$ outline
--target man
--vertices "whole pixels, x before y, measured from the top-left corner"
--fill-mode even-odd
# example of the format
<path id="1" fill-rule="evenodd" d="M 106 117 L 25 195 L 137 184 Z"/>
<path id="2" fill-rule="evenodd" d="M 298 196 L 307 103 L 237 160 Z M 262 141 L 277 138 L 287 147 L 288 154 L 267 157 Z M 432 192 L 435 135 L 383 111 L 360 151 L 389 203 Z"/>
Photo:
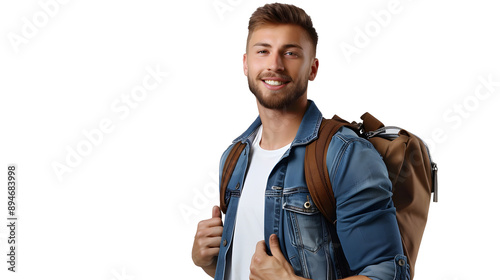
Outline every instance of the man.
<path id="1" fill-rule="evenodd" d="M 407 279 L 408 269 L 403 252 L 393 204 L 391 198 L 391 186 L 385 166 L 376 150 L 366 141 L 347 128 L 340 129 L 331 140 L 327 156 L 327 165 L 337 203 L 337 219 L 334 230 L 316 207 L 309 194 L 304 177 L 304 153 L 306 145 L 316 138 L 322 117 L 314 102 L 307 99 L 307 84 L 316 78 L 319 64 L 315 56 L 318 37 L 309 16 L 301 9 L 294 6 L 275 3 L 266 5 L 256 10 L 250 19 L 246 51 L 243 57 L 244 74 L 248 77 L 249 88 L 256 97 L 259 117 L 230 147 L 222 156 L 221 163 L 222 168 L 234 143 L 241 142 L 248 144 L 240 155 L 224 196 L 227 201 L 227 210 L 223 226 L 219 206 L 214 206 L 212 213 L 213 218 L 199 222 L 192 253 L 194 263 L 216 279 L 342 279 Z M 333 245 L 335 229 L 342 248 Z"/>

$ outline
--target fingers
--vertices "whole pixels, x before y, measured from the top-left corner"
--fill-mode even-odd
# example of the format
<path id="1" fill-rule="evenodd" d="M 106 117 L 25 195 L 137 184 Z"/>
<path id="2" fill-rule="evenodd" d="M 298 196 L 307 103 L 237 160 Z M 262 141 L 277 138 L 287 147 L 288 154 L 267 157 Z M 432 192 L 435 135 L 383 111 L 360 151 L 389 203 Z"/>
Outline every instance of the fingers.
<path id="1" fill-rule="evenodd" d="M 266 241 L 262 240 L 256 244 L 256 248 L 251 260 L 250 270 L 252 275 L 256 276 L 255 275 L 259 273 L 261 271 L 262 267 L 265 263 L 266 259 L 270 257 L 267 255 L 265 242 Z M 255 278 L 250 277 L 250 279 L 259 279 L 254 277 Z"/>
<path id="2" fill-rule="evenodd" d="M 214 206 L 212 210 L 212 218 L 222 218 L 221 211 L 219 207 L 218 206 Z"/>
<path id="3" fill-rule="evenodd" d="M 223 228 L 221 224 L 214 220 L 210 219 L 211 220 L 206 220 L 199 222 L 196 235 L 199 236 L 209 236 L 207 237 L 221 236 L 223 231 Z"/>
<path id="4" fill-rule="evenodd" d="M 211 263 L 213 257 L 217 256 L 219 252 L 220 243 L 222 238 L 223 226 L 211 227 L 204 227 L 200 225 L 196 233 L 194 242 L 193 247 L 193 259 L 197 265 L 202 266 L 207 265 Z"/>
<path id="5" fill-rule="evenodd" d="M 286 260 L 284 256 L 281 251 L 278 238 L 276 234 L 272 234 L 269 239 L 270 249 L 272 255 L 278 259 L 282 260 Z"/>
<path id="6" fill-rule="evenodd" d="M 214 206 L 212 210 L 212 218 L 205 220 L 200 221 L 198 224 L 198 229 L 203 228 L 213 227 L 220 226 L 222 227 L 223 226 L 220 209 L 218 206 Z"/>
<path id="7" fill-rule="evenodd" d="M 216 261 L 215 258 L 218 254 L 223 231 L 223 226 L 222 222 L 220 209 L 218 206 L 214 206 L 212 210 L 212 218 L 205 220 L 199 222 L 193 245 L 192 253 L 192 257 L 195 264 L 202 267 L 212 265 Z"/>
<path id="8" fill-rule="evenodd" d="M 256 246 L 255 253 L 262 253 L 262 252 L 267 254 L 266 249 L 266 245 L 264 240 L 260 240 L 262 241 L 257 242 Z"/>
<path id="9" fill-rule="evenodd" d="M 198 240 L 200 246 L 209 247 L 216 247 L 220 246 L 220 243 L 222 235 L 222 229 L 212 228 L 208 228 L 210 229 L 204 229 L 197 231 L 196 235 L 195 236 L 195 240 Z"/>
<path id="10" fill-rule="evenodd" d="M 269 242 L 272 256 L 267 255 L 266 246 L 264 240 L 258 242 L 256 246 L 255 252 L 252 258 L 250 266 L 250 280 L 273 279 L 294 279 L 295 274 L 293 268 L 285 259 L 280 249 L 277 236 L 274 234 L 270 236 Z"/>
<path id="11" fill-rule="evenodd" d="M 218 255 L 221 248 L 217 247 L 215 248 L 205 248 L 197 252 L 196 251 L 194 257 L 193 255 L 193 260 L 197 266 L 201 266 L 199 267 L 210 265 Z"/>

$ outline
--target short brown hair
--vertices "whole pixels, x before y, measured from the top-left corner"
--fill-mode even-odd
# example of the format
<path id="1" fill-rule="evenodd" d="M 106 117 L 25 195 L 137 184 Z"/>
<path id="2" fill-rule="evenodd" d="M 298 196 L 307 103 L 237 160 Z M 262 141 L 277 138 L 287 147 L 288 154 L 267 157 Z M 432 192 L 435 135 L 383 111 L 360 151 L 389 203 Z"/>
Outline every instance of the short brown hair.
<path id="1" fill-rule="evenodd" d="M 257 9 L 250 18 L 248 29 L 249 30 L 247 40 L 247 45 L 253 31 L 260 26 L 267 24 L 293 24 L 302 27 L 306 32 L 310 38 L 313 45 L 314 52 L 316 52 L 316 48 L 318 40 L 318 36 L 311 19 L 309 15 L 302 9 L 293 5 L 289 4 L 273 3 L 275 4 L 267 4 Z"/>

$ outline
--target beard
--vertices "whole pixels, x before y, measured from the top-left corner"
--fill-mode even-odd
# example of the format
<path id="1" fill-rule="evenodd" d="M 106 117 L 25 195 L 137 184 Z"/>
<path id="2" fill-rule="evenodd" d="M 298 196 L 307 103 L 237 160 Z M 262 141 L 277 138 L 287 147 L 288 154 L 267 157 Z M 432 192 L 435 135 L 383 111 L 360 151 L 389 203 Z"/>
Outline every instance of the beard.
<path id="1" fill-rule="evenodd" d="M 264 107 L 268 109 L 285 109 L 290 106 L 294 104 L 300 97 L 304 95 L 307 89 L 308 82 L 308 78 L 301 78 L 295 83 L 289 76 L 282 74 L 274 74 L 269 73 L 258 75 L 256 79 L 251 79 L 249 74 L 248 77 L 248 82 L 250 91 L 252 92 L 260 104 Z M 294 82 L 292 83 L 288 83 L 286 87 L 277 91 L 273 91 L 266 97 L 259 86 L 259 83 L 262 83 L 262 79 L 267 77 L 279 77 Z"/>

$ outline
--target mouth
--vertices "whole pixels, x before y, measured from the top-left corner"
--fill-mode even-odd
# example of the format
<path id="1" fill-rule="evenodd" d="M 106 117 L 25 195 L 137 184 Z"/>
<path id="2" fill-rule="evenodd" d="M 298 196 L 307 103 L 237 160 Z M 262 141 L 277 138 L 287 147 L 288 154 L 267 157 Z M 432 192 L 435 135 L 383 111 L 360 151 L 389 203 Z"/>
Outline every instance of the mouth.
<path id="1" fill-rule="evenodd" d="M 288 83 L 289 81 L 272 80 L 263 80 L 264 83 L 272 86 L 278 86 Z"/>
<path id="2" fill-rule="evenodd" d="M 291 80 L 282 78 L 280 77 L 266 77 L 261 80 L 266 88 L 270 89 L 271 90 L 279 90 L 283 88 L 289 83 L 291 82 Z"/>

